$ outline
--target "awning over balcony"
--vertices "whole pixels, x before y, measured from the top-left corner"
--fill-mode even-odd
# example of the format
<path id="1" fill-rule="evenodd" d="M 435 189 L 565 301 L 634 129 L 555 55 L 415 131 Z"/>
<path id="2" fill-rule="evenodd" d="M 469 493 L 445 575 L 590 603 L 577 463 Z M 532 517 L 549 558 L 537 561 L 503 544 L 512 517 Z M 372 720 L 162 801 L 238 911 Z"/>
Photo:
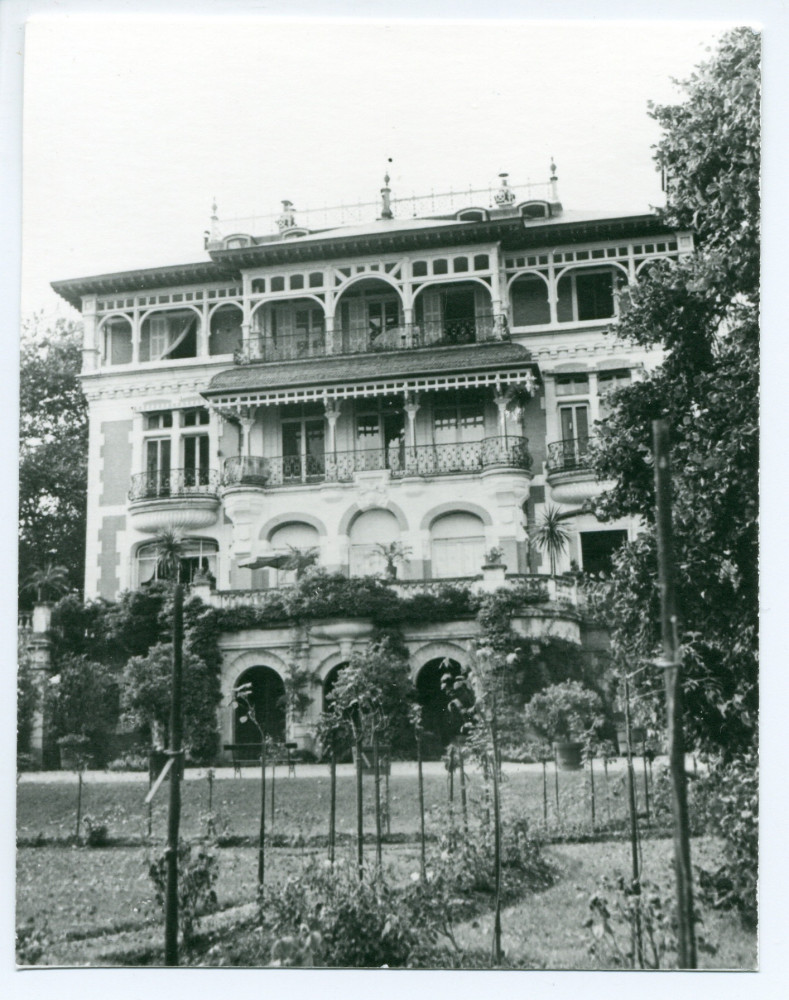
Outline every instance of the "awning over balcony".
<path id="1" fill-rule="evenodd" d="M 508 342 L 492 342 L 479 344 L 429 349 L 418 349 L 267 364 L 251 364 L 221 371 L 213 378 L 203 395 L 215 407 L 228 408 L 386 395 L 446 389 L 519 385 L 532 389 L 536 388 L 539 372 L 528 351 L 520 345 Z"/>

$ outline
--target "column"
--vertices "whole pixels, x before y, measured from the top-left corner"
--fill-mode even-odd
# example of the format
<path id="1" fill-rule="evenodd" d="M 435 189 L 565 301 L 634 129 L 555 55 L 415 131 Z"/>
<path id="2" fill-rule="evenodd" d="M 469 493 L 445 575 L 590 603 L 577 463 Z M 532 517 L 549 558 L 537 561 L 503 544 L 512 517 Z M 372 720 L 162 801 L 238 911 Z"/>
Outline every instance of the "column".
<path id="1" fill-rule="evenodd" d="M 509 399 L 509 392 L 506 388 L 502 391 L 501 387 L 497 384 L 494 396 L 494 400 L 498 409 L 498 416 L 499 434 L 500 438 L 504 439 L 504 443 L 506 446 L 507 430 L 507 406 Z"/>
<path id="2" fill-rule="evenodd" d="M 418 460 L 416 426 L 416 416 L 421 404 L 418 394 L 414 392 L 405 392 L 404 409 L 408 419 L 408 434 L 407 438 L 408 444 L 405 457 L 405 468 L 407 473 L 415 473 L 418 468 Z"/>
<path id="3" fill-rule="evenodd" d="M 336 442 L 336 426 L 340 415 L 341 401 L 324 397 L 325 416 L 328 424 L 327 444 L 325 464 L 327 481 L 336 481 L 337 469 Z"/>
<path id="4" fill-rule="evenodd" d="M 251 453 L 251 429 L 255 422 L 255 418 L 256 408 L 244 407 L 239 416 L 239 421 L 241 428 L 241 445 L 240 452 L 242 456 L 249 456 Z"/>
<path id="5" fill-rule="evenodd" d="M 548 270 L 548 301 L 549 307 L 550 323 L 554 324 L 558 323 L 558 288 L 554 263 L 550 262 Z"/>
<path id="6" fill-rule="evenodd" d="M 327 355 L 331 355 L 335 353 L 340 353 L 339 351 L 335 351 L 334 338 L 334 314 L 330 315 L 326 314 L 324 318 L 325 328 L 325 348 Z"/>
<path id="7" fill-rule="evenodd" d="M 100 355 L 96 341 L 97 336 L 96 307 L 96 298 L 92 296 L 83 298 L 82 303 L 83 317 L 82 371 L 94 371 L 98 367 Z"/>
<path id="8" fill-rule="evenodd" d="M 132 354 L 132 362 L 135 364 L 139 363 L 141 329 L 140 314 L 140 310 L 135 299 L 135 305 L 133 309 L 131 324 Z"/>

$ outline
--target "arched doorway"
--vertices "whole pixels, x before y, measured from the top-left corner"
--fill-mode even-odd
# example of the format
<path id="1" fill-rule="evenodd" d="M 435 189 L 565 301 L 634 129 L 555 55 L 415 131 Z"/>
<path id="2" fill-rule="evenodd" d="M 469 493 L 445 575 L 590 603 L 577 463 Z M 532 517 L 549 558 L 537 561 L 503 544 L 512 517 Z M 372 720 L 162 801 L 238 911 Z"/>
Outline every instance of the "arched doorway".
<path id="1" fill-rule="evenodd" d="M 236 683 L 236 687 L 251 683 L 252 689 L 251 701 L 253 705 L 256 719 L 268 737 L 278 742 L 284 742 L 286 729 L 285 683 L 276 671 L 266 666 L 255 666 L 243 672 Z M 240 702 L 234 713 L 234 730 L 236 743 L 260 743 L 260 735 L 256 726 L 247 716 L 247 708 Z"/>
<path id="2" fill-rule="evenodd" d="M 331 694 L 341 671 L 347 666 L 347 662 L 343 662 L 336 665 L 330 669 L 323 681 L 322 706 L 323 711 L 327 711 L 331 706 Z"/>
<path id="3" fill-rule="evenodd" d="M 461 674 L 461 666 L 456 660 L 438 657 L 429 661 L 420 669 L 416 679 L 417 698 L 422 708 L 423 727 L 432 738 L 427 741 L 429 755 L 440 756 L 446 746 L 461 733 L 464 717 L 457 707 L 451 706 L 450 701 L 457 695 L 449 689 L 452 683 Z M 451 676 L 447 684 L 442 680 L 447 674 Z M 470 695 L 459 700 L 470 702 Z"/>

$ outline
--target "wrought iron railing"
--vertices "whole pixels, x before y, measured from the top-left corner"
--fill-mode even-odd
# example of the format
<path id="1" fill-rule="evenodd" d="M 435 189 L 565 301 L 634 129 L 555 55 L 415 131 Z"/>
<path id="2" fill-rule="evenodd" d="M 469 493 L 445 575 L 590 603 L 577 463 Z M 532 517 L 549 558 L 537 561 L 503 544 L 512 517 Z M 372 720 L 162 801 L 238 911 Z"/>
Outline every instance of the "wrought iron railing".
<path id="1" fill-rule="evenodd" d="M 220 478 L 217 470 L 197 469 L 172 469 L 168 470 L 153 470 L 133 475 L 128 496 L 130 501 L 164 498 L 176 498 L 194 496 L 217 496 Z"/>
<path id="2" fill-rule="evenodd" d="M 534 461 L 528 449 L 528 439 L 523 437 L 501 436 L 460 444 L 431 444 L 412 447 L 402 444 L 381 448 L 346 451 L 323 455 L 259 457 L 253 456 L 237 456 L 225 460 L 221 484 L 226 487 L 244 485 L 271 488 L 299 483 L 322 482 L 352 482 L 356 473 L 388 469 L 393 478 L 412 476 L 431 476 L 483 471 L 496 468 L 512 468 L 529 471 Z"/>
<path id="3" fill-rule="evenodd" d="M 588 437 L 567 439 L 549 444 L 547 448 L 547 455 L 545 463 L 546 469 L 549 473 L 589 470 L 591 466 L 590 451 L 594 441 Z"/>
<path id="4" fill-rule="evenodd" d="M 505 339 L 507 335 L 504 326 L 496 321 L 492 315 L 479 315 L 454 321 L 429 322 L 411 325 L 400 325 L 381 330 L 365 325 L 339 327 L 330 334 L 318 332 L 290 335 L 276 339 L 263 333 L 253 333 L 234 354 L 236 363 L 273 362 L 350 354 L 390 351 L 423 347 L 459 345 Z"/>

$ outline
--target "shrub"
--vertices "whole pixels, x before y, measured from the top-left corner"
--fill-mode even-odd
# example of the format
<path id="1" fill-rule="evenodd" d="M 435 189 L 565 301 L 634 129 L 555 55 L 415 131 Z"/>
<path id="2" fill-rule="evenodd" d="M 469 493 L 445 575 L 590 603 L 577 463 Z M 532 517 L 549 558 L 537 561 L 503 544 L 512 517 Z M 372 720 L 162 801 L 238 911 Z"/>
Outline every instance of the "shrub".
<path id="1" fill-rule="evenodd" d="M 218 875 L 218 862 L 215 855 L 201 846 L 193 856 L 191 844 L 180 840 L 178 847 L 178 918 L 184 944 L 188 946 L 193 940 L 195 924 L 199 917 L 217 910 L 217 898 L 214 888 Z M 167 874 L 167 854 L 162 854 L 149 864 L 149 875 L 154 885 L 156 902 L 164 911 L 166 894 Z"/>
<path id="2" fill-rule="evenodd" d="M 525 721 L 528 728 L 541 738 L 547 740 L 567 740 L 578 738 L 591 729 L 601 716 L 603 708 L 599 695 L 576 681 L 567 681 L 560 684 L 556 684 L 533 696 L 525 708 Z"/>
<path id="3" fill-rule="evenodd" d="M 754 750 L 725 764 L 719 761 L 711 767 L 707 775 L 699 779 L 699 798 L 708 831 L 723 838 L 723 862 L 716 870 L 699 870 L 700 899 L 714 908 L 738 910 L 745 926 L 756 926 L 758 910 L 758 757 Z"/>
<path id="4" fill-rule="evenodd" d="M 108 845 L 109 841 L 108 827 L 106 823 L 89 815 L 85 815 L 82 820 L 83 827 L 86 831 L 85 843 L 90 847 L 103 847 Z"/>

